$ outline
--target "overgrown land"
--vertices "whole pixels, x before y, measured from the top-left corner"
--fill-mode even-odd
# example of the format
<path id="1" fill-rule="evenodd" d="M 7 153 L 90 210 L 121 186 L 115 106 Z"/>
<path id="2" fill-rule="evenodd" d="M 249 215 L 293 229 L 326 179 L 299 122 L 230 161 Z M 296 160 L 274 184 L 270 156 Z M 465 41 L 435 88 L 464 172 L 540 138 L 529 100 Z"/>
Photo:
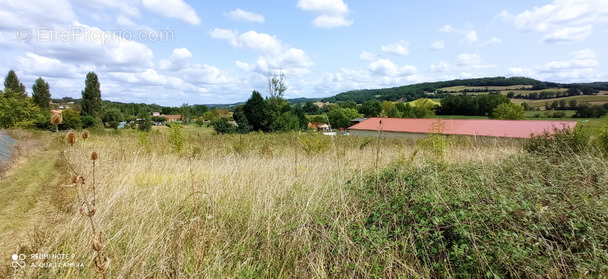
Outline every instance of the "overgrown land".
<path id="1" fill-rule="evenodd" d="M 26 162 L 42 161 L 38 156 L 48 156 L 36 183 L 23 180 L 32 164 L 17 163 L 5 179 L 24 182 L 15 185 L 36 194 L 29 207 L 14 207 L 11 214 L 22 214 L 22 221 L 3 219 L 3 256 L 16 253 L 75 254 L 74 262 L 82 262 L 84 266 L 77 268 L 30 268 L 16 270 L 9 266 L 2 267 L 0 277 L 35 278 L 92 278 L 96 273 L 94 259 L 99 252 L 93 240 L 91 218 L 102 239 L 102 252 L 111 262 L 105 273 L 109 278 L 458 278 L 466 277 L 523 278 L 600 278 L 608 276 L 608 218 L 607 129 L 591 139 L 580 131 L 562 131 L 555 137 L 541 135 L 529 141 L 432 136 L 425 140 L 360 138 L 347 136 L 327 137 L 313 133 L 211 135 L 211 128 L 173 127 L 147 133 L 130 130 L 93 133 L 85 141 L 78 132 L 73 145 L 64 142 L 65 133 L 41 133 L 19 132 L 48 144 L 40 147 L 40 152 L 23 156 Z M 96 211 L 90 219 L 90 207 L 81 215 L 83 194 L 96 198 Z M 1 206 L 26 198 L 17 194 Z"/>

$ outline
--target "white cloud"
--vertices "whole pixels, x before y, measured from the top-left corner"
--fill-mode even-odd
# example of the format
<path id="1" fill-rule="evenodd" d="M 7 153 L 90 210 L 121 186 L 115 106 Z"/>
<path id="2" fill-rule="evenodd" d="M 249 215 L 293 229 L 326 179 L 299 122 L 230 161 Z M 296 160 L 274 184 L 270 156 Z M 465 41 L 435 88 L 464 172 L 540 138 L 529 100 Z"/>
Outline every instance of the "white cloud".
<path id="1" fill-rule="evenodd" d="M 461 54 L 457 56 L 457 65 L 462 66 L 469 66 L 478 65 L 482 63 L 482 59 L 481 58 L 478 54 L 474 53 L 475 54 Z"/>
<path id="2" fill-rule="evenodd" d="M 405 55 L 409 54 L 409 50 L 408 49 L 409 43 L 406 41 L 400 41 L 400 42 L 386 46 L 382 46 L 381 49 L 385 52 L 392 55 Z"/>
<path id="3" fill-rule="evenodd" d="M 377 55 L 373 53 L 365 51 L 363 51 L 360 55 L 359 57 L 361 61 L 366 61 L 364 62 L 375 60 L 377 57 Z"/>
<path id="4" fill-rule="evenodd" d="M 577 41 L 581 41 L 585 39 L 592 34 L 592 26 L 590 25 L 579 27 L 569 27 L 559 28 L 555 30 L 551 33 L 543 37 L 540 41 L 547 43 L 571 43 Z"/>
<path id="5" fill-rule="evenodd" d="M 409 76 L 413 75 L 417 72 L 417 68 L 410 65 L 406 65 L 400 68 L 398 66 L 388 59 L 378 59 L 378 60 L 371 62 L 368 67 L 371 72 L 376 75 L 381 76 L 387 76 L 391 77 L 402 76 Z"/>
<path id="6" fill-rule="evenodd" d="M 451 67 L 447 62 L 441 61 L 440 63 L 436 65 L 432 65 L 430 66 L 430 70 L 433 72 L 447 72 Z"/>
<path id="7" fill-rule="evenodd" d="M 317 27 L 324 28 L 331 28 L 349 26 L 355 21 L 346 19 L 348 12 L 348 6 L 341 0 L 298 0 L 297 7 L 304 11 L 313 12 L 319 14 L 313 21 L 312 24 Z"/>
<path id="8" fill-rule="evenodd" d="M 48 26 L 65 24 L 69 24 L 77 19 L 69 2 L 65 0 L 32 0 L 30 1 L 3 1 L 0 5 L 0 30 L 9 30 L 14 32 L 16 27 L 25 26 Z"/>
<path id="9" fill-rule="evenodd" d="M 496 37 L 492 37 L 492 38 L 482 44 L 484 46 L 493 45 L 497 45 L 502 44 L 502 39 Z"/>
<path id="10" fill-rule="evenodd" d="M 445 48 L 445 45 L 444 41 L 440 40 L 436 41 L 435 41 L 430 45 L 431 49 L 436 50 L 440 50 Z"/>
<path id="11" fill-rule="evenodd" d="M 571 54 L 577 59 L 594 59 L 596 56 L 594 51 L 590 49 L 581 49 L 583 50 L 575 51 Z"/>
<path id="12" fill-rule="evenodd" d="M 462 35 L 465 41 L 466 42 L 470 44 L 475 42 L 478 41 L 478 37 L 476 31 L 472 29 L 461 29 L 455 28 L 450 25 L 444 25 L 443 27 L 439 29 L 441 32 L 448 33 L 453 33 Z"/>
<path id="13" fill-rule="evenodd" d="M 237 31 L 216 28 L 210 32 L 210 36 L 215 39 L 227 40 L 233 47 L 241 49 L 250 49 L 259 52 L 262 56 L 257 59 L 258 71 L 265 72 L 269 69 L 283 69 L 302 72 L 307 72 L 307 68 L 313 64 L 310 59 L 303 50 L 286 46 L 274 36 L 267 34 L 254 31 L 249 31 L 241 34 Z"/>
<path id="14" fill-rule="evenodd" d="M 148 10 L 158 15 L 168 18 L 174 18 L 179 19 L 188 24 L 193 25 L 199 25 L 201 21 L 196 12 L 191 6 L 187 4 L 182 0 L 142 0 L 143 6 Z"/>
<path id="15" fill-rule="evenodd" d="M 257 22 L 262 23 L 266 20 L 265 19 L 263 15 L 252 12 L 248 12 L 240 9 L 236 9 L 235 11 L 232 11 L 225 15 L 229 18 L 233 20 L 239 21 L 252 22 Z"/>
<path id="16" fill-rule="evenodd" d="M 513 22 L 518 29 L 529 31 L 536 31 L 547 32 L 559 28 L 599 22 L 605 22 L 608 15 L 608 3 L 604 0 L 556 0 L 551 4 L 540 7 L 536 7 L 532 10 L 527 10 L 513 17 Z"/>
<path id="17" fill-rule="evenodd" d="M 188 65 L 188 60 L 192 57 L 192 53 L 186 48 L 181 48 L 179 49 L 174 49 L 171 56 L 166 60 L 161 60 L 159 63 L 160 68 L 164 70 L 170 70 L 175 71 L 180 70 L 184 68 Z"/>

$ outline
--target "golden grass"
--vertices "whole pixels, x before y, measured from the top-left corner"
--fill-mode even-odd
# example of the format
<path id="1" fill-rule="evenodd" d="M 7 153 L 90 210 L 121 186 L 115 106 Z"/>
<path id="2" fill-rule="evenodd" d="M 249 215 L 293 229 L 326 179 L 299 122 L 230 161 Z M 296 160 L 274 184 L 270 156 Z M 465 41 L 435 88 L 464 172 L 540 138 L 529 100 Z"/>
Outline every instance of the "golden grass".
<path id="1" fill-rule="evenodd" d="M 168 143 L 167 134 L 159 131 L 142 136 L 135 132 L 125 132 L 119 135 L 92 136 L 85 142 L 77 142 L 72 149 L 66 146 L 68 159 L 83 177 L 91 177 L 90 155 L 93 147 L 99 155 L 95 171 L 99 207 L 95 217 L 99 230 L 104 232 L 105 254 L 113 261 L 107 276 L 114 278 L 146 278 L 187 277 L 198 278 L 251 277 L 328 277 L 326 259 L 339 256 L 357 257 L 356 251 L 332 251 L 332 246 L 324 238 L 339 238 L 349 246 L 344 227 L 337 227 L 340 211 L 349 210 L 347 188 L 350 181 L 375 170 L 376 146 L 380 146 L 379 165 L 383 166 L 402 158 L 411 158 L 417 145 L 411 140 L 388 139 L 380 141 L 354 137 L 339 137 L 319 141 L 330 146 L 326 151 L 305 152 L 294 135 L 263 135 L 259 134 L 210 136 L 206 134 L 192 133 L 187 135 L 185 153 L 175 154 Z M 93 277 L 90 221 L 79 216 L 75 193 L 59 189 L 68 193 L 62 197 L 73 202 L 63 215 L 64 222 L 54 228 L 38 246 L 38 253 L 66 253 L 75 255 L 73 262 L 82 262 L 86 268 L 29 269 L 22 274 L 26 277 L 56 278 L 69 276 L 74 278 Z M 449 163 L 476 161 L 492 164 L 521 150 L 517 142 L 486 139 L 476 143 L 470 138 L 449 139 L 449 146 L 443 160 Z M 403 160 L 412 164 L 421 163 L 432 154 L 420 150 L 413 161 Z M 72 176 L 65 167 L 65 184 L 69 184 Z M 193 198 L 198 207 L 198 217 L 194 212 Z M 336 235 L 328 235 L 328 227 Z"/>

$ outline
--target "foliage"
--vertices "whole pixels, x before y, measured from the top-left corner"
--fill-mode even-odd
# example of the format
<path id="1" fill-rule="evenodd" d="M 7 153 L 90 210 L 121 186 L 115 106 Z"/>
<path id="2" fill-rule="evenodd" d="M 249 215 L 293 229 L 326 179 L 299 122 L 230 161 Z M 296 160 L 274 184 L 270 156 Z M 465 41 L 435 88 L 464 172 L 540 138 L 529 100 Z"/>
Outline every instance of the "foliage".
<path id="1" fill-rule="evenodd" d="M 266 125 L 266 103 L 263 98 L 259 92 L 254 90 L 250 98 L 246 102 L 243 108 L 243 112 L 245 115 L 249 123 L 254 131 L 264 130 Z"/>
<path id="2" fill-rule="evenodd" d="M 0 127 L 5 129 L 15 127 L 29 128 L 39 124 L 41 125 L 45 123 L 38 123 L 47 119 L 42 115 L 43 113 L 32 101 L 30 97 L 6 97 L 6 95 L 11 96 L 20 96 L 17 94 L 13 94 L 10 89 L 5 92 L 5 97 L 0 97 Z"/>
<path id="3" fill-rule="evenodd" d="M 63 129 L 67 129 L 78 130 L 82 129 L 82 124 L 81 119 L 79 114 L 73 110 L 68 108 L 69 109 L 64 109 L 61 114 L 62 114 L 63 123 L 59 126 Z"/>
<path id="4" fill-rule="evenodd" d="M 82 127 L 86 129 L 94 126 L 97 124 L 98 124 L 98 120 L 92 116 L 88 115 L 82 115 L 81 118 Z M 99 125 L 101 125 L 100 123 Z"/>
<path id="5" fill-rule="evenodd" d="M 278 76 L 270 76 L 270 73 L 268 73 L 268 86 L 267 91 L 269 98 L 283 98 L 283 93 L 288 89 L 285 85 L 285 75 L 282 71 Z"/>
<path id="6" fill-rule="evenodd" d="M 382 105 L 379 100 L 372 100 L 364 101 L 359 110 L 360 113 L 364 115 L 364 117 L 377 117 L 382 111 Z"/>
<path id="7" fill-rule="evenodd" d="M 177 124 L 170 126 L 169 136 L 168 140 L 175 152 L 180 153 L 184 151 L 185 140 L 184 136 L 182 132 L 182 126 L 178 124 Z"/>
<path id="8" fill-rule="evenodd" d="M 595 139 L 595 142 L 598 148 L 603 151 L 607 156 L 608 154 L 608 117 L 605 117 L 603 121 L 603 125 L 600 129 L 599 133 Z"/>
<path id="9" fill-rule="evenodd" d="M 382 106 L 382 111 L 381 116 L 391 118 L 397 118 L 401 117 L 401 113 L 400 112 L 395 105 L 395 103 L 393 102 L 387 101 L 383 101 Z"/>
<path id="10" fill-rule="evenodd" d="M 413 111 L 414 114 L 416 118 L 431 118 L 435 116 L 435 109 L 437 106 L 431 99 L 425 98 L 420 98 L 412 103 Z"/>
<path id="11" fill-rule="evenodd" d="M 446 150 L 447 146 L 446 136 L 444 134 L 445 126 L 445 122 L 439 119 L 431 124 L 427 138 L 419 142 L 419 146 L 431 151 L 437 158 L 442 158 Z"/>
<path id="12" fill-rule="evenodd" d="M 574 117 L 579 118 L 599 118 L 607 114 L 608 114 L 608 109 L 602 106 L 598 105 L 581 104 L 577 106 L 576 111 Z"/>
<path id="13" fill-rule="evenodd" d="M 359 116 L 358 112 L 354 109 L 350 109 L 338 108 L 340 109 L 333 110 L 327 113 L 327 117 L 332 128 L 347 128 L 351 126 L 351 121 Z"/>
<path id="14" fill-rule="evenodd" d="M 496 119 L 507 120 L 521 120 L 525 119 L 524 107 L 520 105 L 512 103 L 502 103 L 495 109 L 492 114 L 492 118 Z"/>
<path id="15" fill-rule="evenodd" d="M 303 109 L 306 114 L 318 114 L 319 112 L 319 107 L 316 105 L 311 101 L 308 101 L 304 104 Z"/>
<path id="16" fill-rule="evenodd" d="M 143 132 L 150 132 L 152 128 L 152 123 L 150 115 L 148 112 L 143 111 L 139 113 L 138 118 L 140 119 L 138 122 L 138 129 Z"/>
<path id="17" fill-rule="evenodd" d="M 243 110 L 244 105 L 238 105 L 233 114 L 234 119 L 237 124 L 237 132 L 243 134 L 249 133 L 252 129 Z"/>
<path id="18" fill-rule="evenodd" d="M 399 164 L 386 168 L 379 177 L 379 184 L 375 175 L 371 175 L 361 183 L 352 183 L 353 193 L 359 198 L 352 215 L 364 214 L 363 218 L 354 217 L 350 223 L 349 237 L 361 255 L 357 260 L 379 266 L 369 277 L 382 277 L 384 268 L 391 265 L 391 260 L 397 258 L 410 265 L 406 268 L 392 266 L 391 274 L 427 274 L 421 277 L 440 278 L 537 278 L 542 277 L 561 278 L 600 277 L 608 271 L 608 222 L 607 184 L 603 183 L 608 178 L 599 158 L 590 157 L 582 161 L 573 156 L 564 157 L 552 154 L 550 158 L 531 156 L 515 156 L 490 167 L 482 163 L 446 164 L 425 164 L 419 167 L 404 167 Z M 391 257 L 375 257 L 379 247 Z"/>
<path id="19" fill-rule="evenodd" d="M 533 136 L 525 142 L 524 147 L 525 150 L 532 153 L 547 154 L 577 153 L 587 150 L 590 139 L 590 135 L 580 126 L 573 129 L 564 127 L 560 128 L 555 127 L 552 132 L 546 131 L 543 133 Z"/>
<path id="20" fill-rule="evenodd" d="M 339 107 L 342 108 L 346 108 L 357 109 L 357 103 L 355 101 L 351 100 L 347 100 L 347 101 L 338 102 Z"/>
<path id="21" fill-rule="evenodd" d="M 213 112 L 212 111 L 208 111 L 204 113 L 203 112 L 202 118 L 205 120 L 210 121 L 212 122 L 216 120 L 217 118 Z"/>
<path id="22" fill-rule="evenodd" d="M 193 115 L 192 108 L 186 103 L 184 103 L 180 108 L 180 114 L 183 122 L 187 124 L 190 122 L 193 117 Z"/>
<path id="23" fill-rule="evenodd" d="M 49 89 L 49 84 L 39 77 L 35 82 L 32 88 L 32 100 L 41 110 L 46 112 L 50 111 L 50 107 L 51 95 Z"/>
<path id="24" fill-rule="evenodd" d="M 103 109 L 102 104 L 101 93 L 100 88 L 100 84 L 98 80 L 98 76 L 93 72 L 89 72 L 86 77 L 85 84 L 85 88 L 82 92 L 82 115 L 90 115 L 97 118 L 102 116 Z"/>
<path id="25" fill-rule="evenodd" d="M 331 145 L 331 140 L 329 137 L 322 135 L 318 133 L 309 133 L 298 136 L 298 144 L 300 148 L 309 154 L 315 154 L 324 152 L 330 149 Z"/>
<path id="26" fill-rule="evenodd" d="M 214 129 L 217 133 L 218 134 L 231 134 L 236 132 L 236 127 L 232 124 L 231 124 L 227 118 L 220 118 L 215 121 L 211 123 Z"/>
<path id="27" fill-rule="evenodd" d="M 108 122 L 106 123 L 115 122 L 120 122 L 124 121 L 124 117 L 120 110 L 119 110 L 115 108 L 111 108 L 113 109 L 109 109 L 105 110 L 102 118 L 103 122 Z"/>
<path id="28" fill-rule="evenodd" d="M 25 86 L 19 80 L 14 70 L 11 69 L 7 74 L 4 81 L 4 85 L 5 89 L 4 92 L 4 96 L 8 98 L 17 97 L 25 97 L 26 95 L 25 90 Z"/>
<path id="29" fill-rule="evenodd" d="M 318 115 L 311 117 L 309 120 L 310 123 L 319 124 L 327 124 L 328 122 L 327 117 L 324 115 Z"/>

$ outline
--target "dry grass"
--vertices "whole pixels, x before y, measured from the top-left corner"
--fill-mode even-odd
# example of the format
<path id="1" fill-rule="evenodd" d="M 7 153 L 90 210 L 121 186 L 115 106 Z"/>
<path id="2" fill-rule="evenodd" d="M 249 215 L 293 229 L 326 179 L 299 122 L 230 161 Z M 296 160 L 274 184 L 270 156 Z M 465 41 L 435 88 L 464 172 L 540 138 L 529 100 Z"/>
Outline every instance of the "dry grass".
<path id="1" fill-rule="evenodd" d="M 325 239 L 338 238 L 348 247 L 350 241 L 340 220 L 341 212 L 350 210 L 346 184 L 374 170 L 377 145 L 363 138 L 339 137 L 318 141 L 327 149 L 306 152 L 294 135 L 233 135 L 211 136 L 193 133 L 187 135 L 185 151 L 181 154 L 174 153 L 164 132 L 154 132 L 149 135 L 127 132 L 118 135 L 92 136 L 85 142 L 77 142 L 73 148 L 67 147 L 69 160 L 83 177 L 91 177 L 90 156 L 92 146 L 99 155 L 96 167 L 97 201 L 104 205 L 98 209 L 95 219 L 106 240 L 105 254 L 113 260 L 108 275 L 112 278 L 176 278 L 183 277 L 202 278 L 241 277 L 328 277 L 327 259 L 338 256 L 357 258 L 356 249 L 335 252 Z M 62 215 L 65 220 L 40 241 L 38 253 L 60 253 L 75 254 L 74 262 L 82 262 L 86 268 L 29 269 L 21 275 L 28 277 L 55 278 L 70 276 L 76 278 L 93 277 L 90 223 L 79 215 L 75 192 L 68 189 L 58 189 L 63 204 L 70 204 Z M 451 140 L 443 161 L 450 163 L 477 161 L 493 164 L 521 149 L 517 142 L 456 138 Z M 386 139 L 381 142 L 380 166 L 386 165 L 400 158 L 411 158 L 416 148 L 414 141 Z M 420 151 L 410 163 L 417 164 L 433 154 Z M 65 184 L 69 184 L 71 176 L 65 167 Z M 328 228 L 337 235 L 328 235 Z"/>

